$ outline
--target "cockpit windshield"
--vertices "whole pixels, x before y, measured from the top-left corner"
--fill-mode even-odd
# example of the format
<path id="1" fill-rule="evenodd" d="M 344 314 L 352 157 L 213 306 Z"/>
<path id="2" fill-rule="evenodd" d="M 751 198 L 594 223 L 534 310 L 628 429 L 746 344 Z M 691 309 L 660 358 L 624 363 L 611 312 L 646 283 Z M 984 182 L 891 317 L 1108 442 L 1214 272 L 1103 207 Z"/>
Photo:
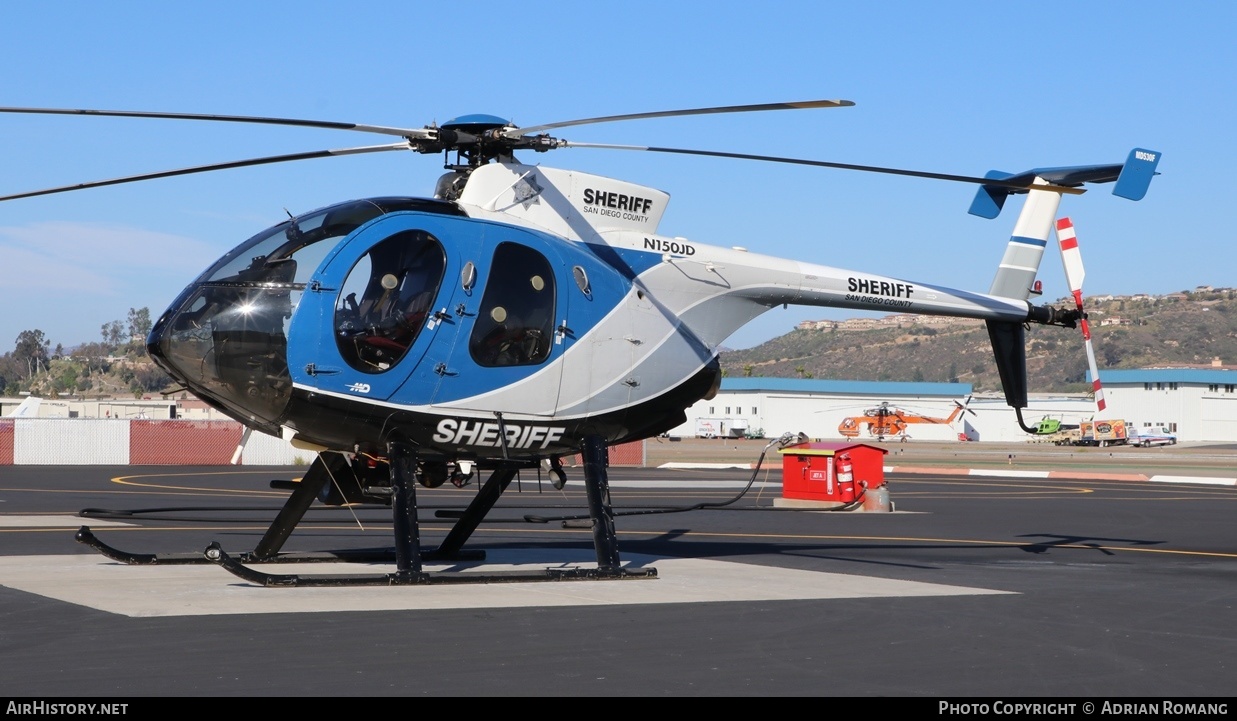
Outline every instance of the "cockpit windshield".
<path id="1" fill-rule="evenodd" d="M 291 393 L 291 381 L 286 359 L 287 335 L 291 318 L 313 273 L 344 237 L 375 217 L 398 211 L 426 211 L 442 214 L 463 215 L 455 205 L 439 201 L 411 198 L 375 198 L 339 204 L 289 220 L 257 234 L 223 257 L 199 277 L 155 326 L 148 343 L 150 353 L 172 375 L 194 391 L 219 404 L 235 416 L 276 426 Z"/>
<path id="2" fill-rule="evenodd" d="M 339 239 L 375 217 L 401 210 L 430 210 L 441 213 L 448 209 L 453 210 L 452 214 L 462 214 L 449 205 L 415 198 L 376 198 L 339 204 L 289 220 L 254 236 L 223 257 L 198 279 L 198 283 L 220 283 L 285 282 L 303 285 Z"/>

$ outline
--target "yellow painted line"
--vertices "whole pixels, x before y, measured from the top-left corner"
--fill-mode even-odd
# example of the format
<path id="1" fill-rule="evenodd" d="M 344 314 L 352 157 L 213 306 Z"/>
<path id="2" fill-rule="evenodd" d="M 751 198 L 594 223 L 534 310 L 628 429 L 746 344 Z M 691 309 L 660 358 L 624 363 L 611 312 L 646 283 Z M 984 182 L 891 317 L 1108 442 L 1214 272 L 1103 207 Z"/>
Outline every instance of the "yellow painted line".
<path id="1" fill-rule="evenodd" d="M 218 493 L 228 495 L 252 495 L 284 497 L 288 494 L 267 490 L 224 489 L 214 488 L 204 488 L 189 486 L 176 486 L 160 484 L 137 482 L 131 479 L 185 477 L 196 477 L 216 475 L 222 475 L 231 476 L 244 474 L 270 476 L 272 472 L 266 471 L 226 471 L 224 472 L 211 472 L 152 474 L 114 477 L 111 482 L 123 485 L 145 488 L 206 493 Z M 299 478 L 288 480 L 299 481 Z"/>

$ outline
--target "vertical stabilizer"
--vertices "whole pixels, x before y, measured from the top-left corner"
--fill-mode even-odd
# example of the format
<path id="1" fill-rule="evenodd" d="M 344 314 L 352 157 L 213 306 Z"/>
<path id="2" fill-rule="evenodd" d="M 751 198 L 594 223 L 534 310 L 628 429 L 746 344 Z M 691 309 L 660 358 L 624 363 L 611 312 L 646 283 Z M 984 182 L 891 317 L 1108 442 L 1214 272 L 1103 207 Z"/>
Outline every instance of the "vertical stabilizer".
<path id="1" fill-rule="evenodd" d="M 1054 191 L 1030 190 L 989 291 L 991 295 L 1022 300 L 1028 299 L 1046 246 L 1051 232 L 1060 202 L 1060 194 Z M 1036 179 L 1035 185 L 1047 185 L 1042 179 Z"/>
<path id="2" fill-rule="evenodd" d="M 20 418 L 37 417 L 40 405 L 42 399 L 34 396 L 29 396 L 12 412 L 4 417 L 15 418 Z"/>
<path id="3" fill-rule="evenodd" d="M 1025 301 L 1029 298 L 1048 239 L 1054 228 L 1054 221 L 1060 202 L 1060 193 L 1053 191 L 1031 189 L 1022 209 L 989 292 L 993 295 Z M 1028 386 L 1026 368 L 1025 331 L 1022 323 L 988 320 L 987 327 L 1007 404 L 1016 410 L 1020 426 L 1030 431 L 1022 419 L 1020 410 L 1028 405 Z M 1043 179 L 1036 178 L 1033 185 L 1047 185 Z"/>

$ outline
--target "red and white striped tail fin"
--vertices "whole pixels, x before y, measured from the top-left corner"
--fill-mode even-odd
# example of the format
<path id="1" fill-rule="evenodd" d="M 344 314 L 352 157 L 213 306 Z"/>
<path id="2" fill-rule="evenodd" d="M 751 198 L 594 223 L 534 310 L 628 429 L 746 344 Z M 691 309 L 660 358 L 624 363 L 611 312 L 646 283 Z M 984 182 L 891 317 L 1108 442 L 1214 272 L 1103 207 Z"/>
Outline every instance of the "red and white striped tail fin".
<path id="1" fill-rule="evenodd" d="M 1093 391 L 1098 410 L 1103 412 L 1106 408 L 1088 321 L 1083 304 L 1082 285 L 1085 273 L 1072 221 L 1067 217 L 1056 220 L 1056 228 L 1067 282 L 1080 315 L 1079 321 L 1085 345 L 1092 381 Z"/>

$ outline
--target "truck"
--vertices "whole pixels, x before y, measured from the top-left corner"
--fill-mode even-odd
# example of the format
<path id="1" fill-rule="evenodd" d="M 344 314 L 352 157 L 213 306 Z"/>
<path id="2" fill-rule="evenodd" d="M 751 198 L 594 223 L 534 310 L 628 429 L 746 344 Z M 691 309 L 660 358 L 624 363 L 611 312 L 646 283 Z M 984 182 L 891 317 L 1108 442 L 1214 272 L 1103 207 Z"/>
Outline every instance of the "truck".
<path id="1" fill-rule="evenodd" d="M 1079 428 L 1075 427 L 1044 434 L 1038 434 L 1029 438 L 1028 443 L 1051 443 L 1058 446 L 1080 445 L 1081 436 Z"/>
<path id="2" fill-rule="evenodd" d="M 727 419 L 719 418 L 699 418 L 696 420 L 695 433 L 695 437 L 708 439 L 717 438 L 727 435 L 729 431 L 727 427 Z"/>
<path id="3" fill-rule="evenodd" d="M 700 418 L 696 420 L 695 437 L 708 439 L 717 438 L 744 438 L 747 434 L 749 424 L 746 419 L 724 418 Z"/>
<path id="4" fill-rule="evenodd" d="M 1073 445 L 1102 447 L 1127 444 L 1129 437 L 1126 421 L 1121 419 L 1106 419 L 1102 420 L 1084 421 L 1080 423 L 1078 440 Z"/>

